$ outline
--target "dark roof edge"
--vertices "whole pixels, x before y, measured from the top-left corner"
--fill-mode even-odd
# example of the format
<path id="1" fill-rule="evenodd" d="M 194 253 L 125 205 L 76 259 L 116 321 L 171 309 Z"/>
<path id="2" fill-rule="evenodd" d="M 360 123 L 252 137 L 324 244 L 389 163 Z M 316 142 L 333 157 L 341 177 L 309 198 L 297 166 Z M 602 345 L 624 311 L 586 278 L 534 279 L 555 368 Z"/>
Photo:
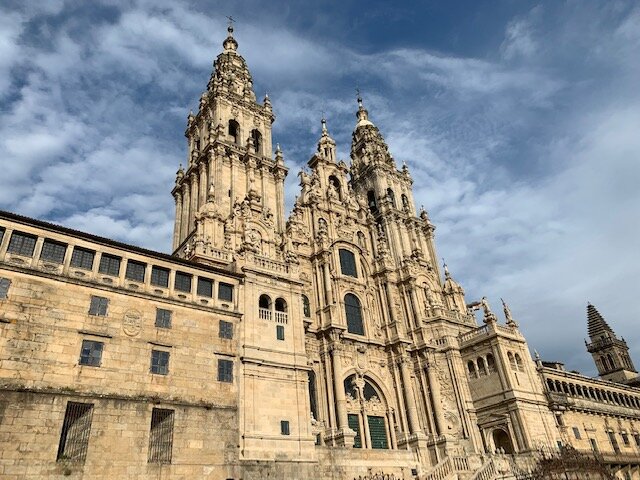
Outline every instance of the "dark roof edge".
<path id="1" fill-rule="evenodd" d="M 31 225 L 49 230 L 77 237 L 87 240 L 121 249 L 126 250 L 178 264 L 209 271 L 213 271 L 219 273 L 238 278 L 244 277 L 244 275 L 221 268 L 213 266 L 198 263 L 183 259 L 164 253 L 155 251 L 113 240 L 48 222 L 2 210 L 0 210 L 0 219 L 5 219 L 24 224 Z"/>

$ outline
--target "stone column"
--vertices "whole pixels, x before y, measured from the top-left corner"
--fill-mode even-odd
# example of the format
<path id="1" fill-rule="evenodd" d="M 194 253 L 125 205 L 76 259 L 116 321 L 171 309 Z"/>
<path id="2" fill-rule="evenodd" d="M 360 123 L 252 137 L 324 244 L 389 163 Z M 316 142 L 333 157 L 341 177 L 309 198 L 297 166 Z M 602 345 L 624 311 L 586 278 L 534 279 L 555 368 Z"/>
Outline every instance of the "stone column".
<path id="1" fill-rule="evenodd" d="M 327 403 L 328 417 L 330 424 L 332 428 L 337 429 L 337 424 L 335 410 L 335 396 L 333 392 L 332 378 L 331 367 L 331 362 L 329 358 L 331 354 L 328 350 L 324 355 L 325 378 L 326 382 L 325 383 L 327 390 Z"/>
<path id="2" fill-rule="evenodd" d="M 342 379 L 343 371 L 342 362 L 340 356 L 340 347 L 338 344 L 334 343 L 331 347 L 334 387 L 334 392 L 336 408 L 337 424 L 338 428 L 348 428 L 348 422 L 346 404 L 346 396 Z"/>
<path id="3" fill-rule="evenodd" d="M 327 305 L 333 305 L 334 301 L 333 291 L 331 283 L 331 278 L 329 266 L 329 254 L 327 254 L 323 260 L 323 268 L 324 284 L 326 293 L 326 297 Z"/>
<path id="4" fill-rule="evenodd" d="M 404 395 L 405 395 L 408 412 L 409 426 L 412 434 L 422 432 L 419 422 L 415 397 L 412 386 L 411 376 L 409 366 L 410 359 L 407 354 L 402 354 L 398 359 L 403 387 Z"/>
<path id="5" fill-rule="evenodd" d="M 199 178 L 200 182 L 199 189 L 199 200 L 198 204 L 200 208 L 206 203 L 207 195 L 207 178 L 206 167 L 207 169 L 206 163 L 203 159 L 199 165 Z"/>
<path id="6" fill-rule="evenodd" d="M 409 288 L 410 299 L 414 316 L 414 327 L 418 327 L 421 323 L 420 306 L 417 296 L 416 292 L 416 288 L 413 284 Z"/>
<path id="7" fill-rule="evenodd" d="M 277 228 L 280 232 L 284 231 L 285 226 L 284 217 L 284 183 L 285 175 L 284 171 L 279 168 L 275 171 L 274 175 L 276 187 L 276 216 Z"/>
<path id="8" fill-rule="evenodd" d="M 435 417 L 436 428 L 439 435 L 442 435 L 444 430 L 444 414 L 442 408 L 440 393 L 438 386 L 438 381 L 435 375 L 434 369 L 435 365 L 435 360 L 432 358 L 427 358 L 427 373 L 429 385 L 429 389 L 432 397 Z"/>
<path id="9" fill-rule="evenodd" d="M 187 236 L 189 227 L 190 205 L 190 187 L 189 183 L 187 179 L 185 179 L 182 186 L 183 190 L 183 196 L 182 207 L 183 207 L 181 223 L 181 237 L 178 244 L 181 244 Z"/>
<path id="10" fill-rule="evenodd" d="M 183 206 L 182 203 L 182 194 L 177 190 L 174 195 L 175 203 L 175 218 L 173 238 L 173 251 L 177 248 L 179 244 L 181 231 L 182 211 Z"/>
<path id="11" fill-rule="evenodd" d="M 188 233 L 194 229 L 195 225 L 195 216 L 198 210 L 198 175 L 196 170 L 194 170 L 191 175 L 191 204 L 189 220 L 189 226 Z"/>

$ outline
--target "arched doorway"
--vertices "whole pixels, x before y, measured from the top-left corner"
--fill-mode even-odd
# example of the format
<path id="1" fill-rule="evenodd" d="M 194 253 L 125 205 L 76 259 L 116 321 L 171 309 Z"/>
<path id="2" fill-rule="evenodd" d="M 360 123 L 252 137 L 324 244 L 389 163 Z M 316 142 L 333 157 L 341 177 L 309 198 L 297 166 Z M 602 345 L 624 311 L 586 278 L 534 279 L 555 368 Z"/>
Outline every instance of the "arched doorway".
<path id="1" fill-rule="evenodd" d="M 344 380 L 344 385 L 347 402 L 348 422 L 349 427 L 357 433 L 354 441 L 354 448 L 386 449 L 393 448 L 391 438 L 389 410 L 379 388 L 368 378 L 352 375 Z"/>
<path id="2" fill-rule="evenodd" d="M 509 435 L 506 431 L 501 428 L 494 429 L 492 434 L 493 440 L 494 445 L 496 450 L 499 450 L 509 454 L 514 453 L 512 444 Z"/>

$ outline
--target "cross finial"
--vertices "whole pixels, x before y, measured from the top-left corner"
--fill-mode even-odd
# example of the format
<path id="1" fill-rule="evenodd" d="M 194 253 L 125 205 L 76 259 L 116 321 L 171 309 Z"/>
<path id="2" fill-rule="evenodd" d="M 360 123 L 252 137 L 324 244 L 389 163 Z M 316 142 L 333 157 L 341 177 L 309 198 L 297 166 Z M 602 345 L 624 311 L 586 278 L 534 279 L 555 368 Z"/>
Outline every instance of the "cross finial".
<path id="1" fill-rule="evenodd" d="M 235 21 L 232 16 L 226 16 L 226 18 L 227 18 L 229 22 L 228 25 L 229 27 L 233 27 L 233 24 Z"/>

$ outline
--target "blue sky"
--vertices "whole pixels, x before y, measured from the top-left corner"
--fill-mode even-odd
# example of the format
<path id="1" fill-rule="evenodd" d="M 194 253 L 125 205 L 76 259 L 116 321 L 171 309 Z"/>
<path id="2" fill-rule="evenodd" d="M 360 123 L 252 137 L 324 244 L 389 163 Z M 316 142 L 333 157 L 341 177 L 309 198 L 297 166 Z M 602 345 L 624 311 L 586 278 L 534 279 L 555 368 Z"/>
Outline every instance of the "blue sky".
<path id="1" fill-rule="evenodd" d="M 586 335 L 586 302 L 591 301 L 631 346 L 631 354 L 640 367 L 640 280 L 640 188 L 640 8 L 635 1 L 577 1 L 305 2 L 186 2 L 177 0 L 80 2 L 7 1 L 0 8 L 0 208 L 158 250 L 169 251 L 174 201 L 169 194 L 178 164 L 186 159 L 185 127 L 188 110 L 196 107 L 226 33 L 226 15 L 234 15 L 239 52 L 247 59 L 259 98 L 268 90 L 277 116 L 273 141 L 281 143 L 290 172 L 286 185 L 289 204 L 297 193 L 296 173 L 314 151 L 323 110 L 341 157 L 347 160 L 355 117 L 355 88 L 360 87 L 372 120 L 380 127 L 398 164 L 406 160 L 414 179 L 417 204 L 424 204 L 436 226 L 437 248 L 472 301 L 486 294 L 497 312 L 500 297 L 506 298 L 529 341 L 545 358 L 564 360 L 569 368 L 591 373 L 594 369 L 581 341 Z"/>

